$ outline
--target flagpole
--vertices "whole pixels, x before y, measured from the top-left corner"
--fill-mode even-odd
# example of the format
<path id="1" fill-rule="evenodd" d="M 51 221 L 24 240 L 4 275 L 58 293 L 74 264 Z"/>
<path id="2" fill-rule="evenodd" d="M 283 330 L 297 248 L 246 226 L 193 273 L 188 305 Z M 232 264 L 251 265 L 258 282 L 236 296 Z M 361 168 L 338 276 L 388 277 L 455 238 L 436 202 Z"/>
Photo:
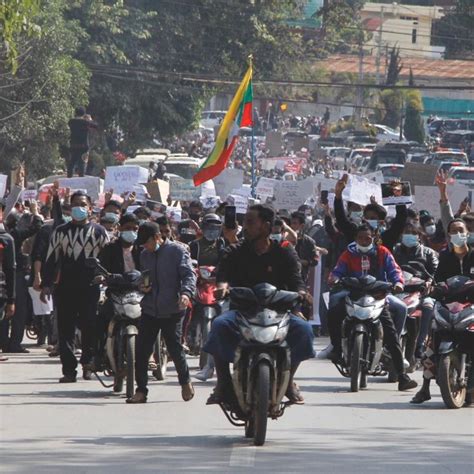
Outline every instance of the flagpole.
<path id="1" fill-rule="evenodd" d="M 251 146 L 251 194 L 254 199 L 256 198 L 256 172 L 255 151 L 255 132 L 254 134 L 255 126 L 255 122 L 253 119 L 254 115 L 253 102 L 252 105 L 252 123 Z M 253 67 L 253 56 L 252 54 L 248 56 L 249 67 Z"/>

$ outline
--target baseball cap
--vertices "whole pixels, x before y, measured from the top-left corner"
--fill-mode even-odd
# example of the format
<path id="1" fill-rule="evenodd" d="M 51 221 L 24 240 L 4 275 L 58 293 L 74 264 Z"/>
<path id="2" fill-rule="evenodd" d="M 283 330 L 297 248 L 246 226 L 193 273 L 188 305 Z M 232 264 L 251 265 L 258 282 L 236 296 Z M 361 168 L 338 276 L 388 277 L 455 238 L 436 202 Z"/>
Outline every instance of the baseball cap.
<path id="1" fill-rule="evenodd" d="M 160 234 L 160 230 L 159 225 L 154 222 L 145 222 L 139 227 L 137 240 L 136 243 L 138 246 L 145 244 L 150 238 L 156 236 L 154 235 Z"/>

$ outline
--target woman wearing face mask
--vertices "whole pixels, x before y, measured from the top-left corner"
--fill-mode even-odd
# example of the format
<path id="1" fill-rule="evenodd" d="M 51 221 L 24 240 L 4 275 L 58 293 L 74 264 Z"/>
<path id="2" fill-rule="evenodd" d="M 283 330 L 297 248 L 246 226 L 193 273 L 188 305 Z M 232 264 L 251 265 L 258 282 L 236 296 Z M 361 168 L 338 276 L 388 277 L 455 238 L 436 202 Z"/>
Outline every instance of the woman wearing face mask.
<path id="1" fill-rule="evenodd" d="M 438 254 L 430 248 L 423 245 L 420 240 L 421 235 L 419 229 L 411 224 L 407 224 L 404 229 L 401 240 L 401 243 L 396 246 L 394 250 L 394 256 L 397 262 L 400 266 L 407 265 L 412 261 L 417 261 L 423 264 L 429 274 L 434 275 L 438 267 Z M 433 311 L 434 307 L 434 300 L 429 297 L 424 297 L 422 303 L 422 315 L 421 324 L 415 351 L 415 358 L 420 359 L 424 351 L 424 344 L 429 331 L 431 321 L 434 315 Z M 431 286 L 432 280 L 427 280 L 427 289 Z"/>
<path id="2" fill-rule="evenodd" d="M 435 220 L 430 214 L 426 213 L 420 213 L 420 224 L 422 229 L 424 233 L 421 237 L 425 246 L 429 247 L 438 253 L 445 249 L 447 244 L 445 235 L 441 228 L 437 228 Z"/>
<path id="3" fill-rule="evenodd" d="M 468 246 L 468 229 L 465 222 L 461 219 L 453 219 L 447 227 L 449 242 L 449 247 L 440 254 L 439 263 L 435 276 L 435 282 L 444 282 L 454 276 L 462 275 L 470 278 L 474 278 L 474 251 Z M 410 403 L 419 404 L 431 399 L 430 390 L 431 375 L 432 373 L 427 365 L 427 369 L 424 373 L 422 387 Z M 436 347 L 432 349 L 436 353 Z M 429 364 L 432 369 L 432 362 Z"/>

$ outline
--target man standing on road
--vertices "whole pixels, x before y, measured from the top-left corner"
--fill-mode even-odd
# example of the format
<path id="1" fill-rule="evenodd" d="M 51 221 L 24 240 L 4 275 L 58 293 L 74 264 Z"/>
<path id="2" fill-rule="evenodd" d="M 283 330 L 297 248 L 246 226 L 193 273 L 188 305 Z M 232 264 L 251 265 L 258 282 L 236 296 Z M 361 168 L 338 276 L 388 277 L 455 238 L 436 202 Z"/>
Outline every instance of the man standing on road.
<path id="1" fill-rule="evenodd" d="M 84 107 L 77 107 L 75 111 L 75 117 L 69 121 L 70 135 L 70 154 L 69 161 L 67 165 L 67 174 L 68 178 L 72 177 L 76 168 L 80 177 L 84 176 L 86 164 L 88 159 L 89 145 L 89 130 L 97 128 L 97 123 L 92 120 L 86 115 L 86 111 Z"/>
<path id="2" fill-rule="evenodd" d="M 0 202 L 0 322 L 0 347 L 5 351 L 8 340 L 9 321 L 15 313 L 15 284 L 16 276 L 15 247 L 13 238 L 7 232 L 3 224 L 3 214 L 5 207 L 4 202 Z M 0 356 L 0 362 L 8 360 Z"/>
<path id="3" fill-rule="evenodd" d="M 139 227 L 137 245 L 144 247 L 140 260 L 141 272 L 149 271 L 149 284 L 143 288 L 145 296 L 142 302 L 142 313 L 136 347 L 136 377 L 137 387 L 135 395 L 126 402 L 136 404 L 147 402 L 148 364 L 159 331 L 161 330 L 168 350 L 175 365 L 181 387 L 183 401 L 190 401 L 194 396 L 194 389 L 190 379 L 189 370 L 181 341 L 182 321 L 186 310 L 196 289 L 196 276 L 193 269 L 189 253 L 182 246 L 162 237 L 158 224 L 151 222 L 146 222 Z"/>
<path id="4" fill-rule="evenodd" d="M 83 368 L 83 376 L 84 380 L 90 380 L 96 345 L 96 330 L 97 306 L 99 299 L 99 285 L 90 286 L 94 278 L 94 270 L 86 267 L 86 259 L 92 257 L 97 258 L 101 250 L 109 241 L 106 231 L 102 226 L 89 222 L 91 210 L 90 198 L 83 191 L 77 191 L 71 197 L 72 221 L 56 228 L 52 234 L 47 254 L 47 258 L 42 270 L 42 287 L 41 298 L 44 303 L 51 294 L 53 285 L 56 281 L 55 300 L 57 307 L 57 313 L 59 348 L 63 374 L 60 383 L 71 383 L 76 382 L 76 374 L 77 362 L 74 352 L 75 329 L 77 323 L 81 331 L 82 350 L 81 361 Z"/>

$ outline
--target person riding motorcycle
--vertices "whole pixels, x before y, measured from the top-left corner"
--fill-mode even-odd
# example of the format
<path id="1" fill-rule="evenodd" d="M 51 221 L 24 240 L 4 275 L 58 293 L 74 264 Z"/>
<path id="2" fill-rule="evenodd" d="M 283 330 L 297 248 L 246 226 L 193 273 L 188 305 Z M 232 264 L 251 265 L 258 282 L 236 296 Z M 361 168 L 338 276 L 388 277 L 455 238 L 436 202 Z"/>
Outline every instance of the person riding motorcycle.
<path id="1" fill-rule="evenodd" d="M 463 220 L 458 218 L 451 221 L 447 228 L 450 246 L 440 254 L 439 263 L 434 278 L 436 282 L 444 282 L 450 278 L 459 275 L 466 276 L 472 279 L 474 275 L 474 249 L 468 245 L 468 229 L 466 224 Z M 411 403 L 420 404 L 431 399 L 430 388 L 431 377 L 433 378 L 432 371 L 427 368 L 434 363 L 430 361 L 424 364 L 427 369 L 423 375 L 423 383 L 422 387 L 416 394 L 411 401 Z M 436 352 L 436 347 L 432 349 Z"/>
<path id="2" fill-rule="evenodd" d="M 401 243 L 397 244 L 393 253 L 396 261 L 400 267 L 414 261 L 420 262 L 425 268 L 430 275 L 434 276 L 439 264 L 437 252 L 426 246 L 421 243 L 421 234 L 418 228 L 414 225 L 410 223 L 405 225 L 401 240 Z M 420 359 L 424 350 L 424 343 L 429 331 L 431 321 L 434 315 L 434 301 L 431 297 L 425 296 L 422 303 L 422 315 L 420 328 L 415 353 L 415 358 Z M 427 288 L 431 287 L 432 279 L 427 282 Z"/>
<path id="3" fill-rule="evenodd" d="M 202 220 L 201 227 L 203 235 L 203 239 L 196 239 L 190 243 L 191 259 L 197 261 L 198 266 L 217 266 L 221 253 L 225 245 L 223 238 L 221 238 L 222 226 L 222 219 L 216 214 L 206 214 Z"/>
<path id="4" fill-rule="evenodd" d="M 403 275 L 393 256 L 386 247 L 374 243 L 374 235 L 370 225 L 362 224 L 357 229 L 355 242 L 351 243 L 339 259 L 329 278 L 330 283 L 335 284 L 343 277 L 359 277 L 365 275 L 371 275 L 381 281 L 390 281 L 394 286 L 394 292 L 403 292 Z M 382 313 L 380 318 L 384 331 L 384 341 L 391 355 L 395 370 L 398 374 L 400 391 L 416 388 L 417 383 L 409 378 L 405 371 L 402 352 L 393 321 L 387 307 Z M 346 314 L 345 302 L 342 298 L 337 304 L 329 309 L 328 316 L 328 327 L 333 348 L 332 360 L 337 361 L 341 360 L 342 347 L 341 343 L 342 337 L 342 324 Z"/>
<path id="5" fill-rule="evenodd" d="M 280 244 L 270 238 L 275 216 L 274 210 L 264 205 L 257 204 L 249 207 L 244 219 L 244 240 L 227 248 L 224 252 L 218 267 L 216 297 L 223 298 L 228 292 L 230 287 L 246 287 L 251 288 L 260 283 L 269 283 L 277 288 L 297 292 L 306 296 L 305 286 L 301 276 L 300 266 L 297 255 L 291 246 L 283 248 Z M 232 309 L 216 318 L 213 323 L 204 350 L 214 356 L 218 381 L 214 392 L 208 400 L 208 405 L 234 399 L 229 364 L 234 361 L 234 355 L 240 339 L 236 321 L 237 315 Z M 286 396 L 295 403 L 305 402 L 292 378 L 299 364 L 304 360 L 314 357 L 312 325 L 292 314 L 287 339 L 291 352 L 291 378 Z"/>

